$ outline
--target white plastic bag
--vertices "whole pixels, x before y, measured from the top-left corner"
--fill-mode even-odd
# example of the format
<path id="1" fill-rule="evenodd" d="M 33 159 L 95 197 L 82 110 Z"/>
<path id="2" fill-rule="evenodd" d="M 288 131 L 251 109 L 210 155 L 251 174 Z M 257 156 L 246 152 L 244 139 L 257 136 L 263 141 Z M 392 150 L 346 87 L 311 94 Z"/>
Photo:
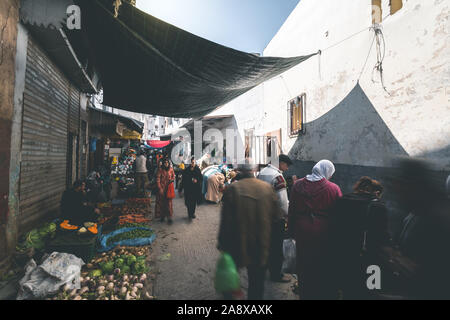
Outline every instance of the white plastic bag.
<path id="1" fill-rule="evenodd" d="M 283 273 L 294 274 L 296 273 L 296 245 L 295 240 L 291 239 L 287 239 L 283 241 L 283 253 L 284 259 L 282 267 L 282 271 Z"/>
<path id="2" fill-rule="evenodd" d="M 17 300 L 38 299 L 43 299 L 58 292 L 61 286 L 68 284 L 71 289 L 80 289 L 80 279 L 81 267 L 85 264 L 82 259 L 70 254 L 54 252 L 39 266 L 37 266 L 33 259 L 26 265 L 26 273 L 20 282 L 20 287 Z"/>

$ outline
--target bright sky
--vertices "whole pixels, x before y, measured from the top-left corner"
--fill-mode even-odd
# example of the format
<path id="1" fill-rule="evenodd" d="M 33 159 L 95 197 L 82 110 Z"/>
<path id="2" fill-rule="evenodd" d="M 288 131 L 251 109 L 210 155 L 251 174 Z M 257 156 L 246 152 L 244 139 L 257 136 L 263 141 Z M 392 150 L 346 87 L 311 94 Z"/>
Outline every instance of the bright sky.
<path id="1" fill-rule="evenodd" d="M 137 7 L 142 10 L 162 20 L 199 36 L 232 48 L 251 53 L 262 53 L 265 48 L 283 24 L 300 0 L 137 0 Z"/>

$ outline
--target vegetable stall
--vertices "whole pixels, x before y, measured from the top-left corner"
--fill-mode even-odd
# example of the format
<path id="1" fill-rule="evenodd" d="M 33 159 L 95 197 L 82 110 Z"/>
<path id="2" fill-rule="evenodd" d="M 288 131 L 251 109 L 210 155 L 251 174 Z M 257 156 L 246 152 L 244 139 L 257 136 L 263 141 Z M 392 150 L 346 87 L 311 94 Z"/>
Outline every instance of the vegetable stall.
<path id="1" fill-rule="evenodd" d="M 71 289 L 70 285 L 62 286 L 57 294 L 47 297 L 48 300 L 149 300 L 154 299 L 151 288 L 152 271 L 150 266 L 151 262 L 151 245 L 157 236 L 151 228 L 151 206 L 150 199 L 131 199 L 102 204 L 101 213 L 97 222 L 85 222 L 81 225 L 73 225 L 67 220 L 57 220 L 48 223 L 24 235 L 21 242 L 17 247 L 16 261 L 20 260 L 21 268 L 32 258 L 39 262 L 46 255 L 56 252 L 72 254 L 86 262 L 80 271 L 80 289 Z"/>
<path id="2" fill-rule="evenodd" d="M 97 254 L 89 260 L 82 270 L 80 279 L 81 287 L 77 290 L 68 290 L 68 287 L 64 288 L 57 295 L 49 299 L 59 300 L 154 300 L 150 289 L 151 269 L 149 265 L 150 261 L 151 245 L 156 236 L 150 227 L 151 219 L 147 218 L 151 213 L 150 199 L 135 199 L 131 198 L 119 205 L 105 205 L 101 210 L 101 216 L 98 222 L 98 232 L 96 246 Z"/>

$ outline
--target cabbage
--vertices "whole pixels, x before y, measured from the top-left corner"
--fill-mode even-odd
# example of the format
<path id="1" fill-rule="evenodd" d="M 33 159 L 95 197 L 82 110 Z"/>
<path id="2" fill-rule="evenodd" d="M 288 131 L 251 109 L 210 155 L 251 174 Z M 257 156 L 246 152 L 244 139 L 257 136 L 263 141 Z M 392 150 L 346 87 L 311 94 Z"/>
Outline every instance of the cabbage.
<path id="1" fill-rule="evenodd" d="M 128 266 L 126 265 L 125 264 L 121 270 L 121 274 L 129 274 L 131 270 L 132 269 Z"/>
<path id="2" fill-rule="evenodd" d="M 125 263 L 124 259 L 120 258 L 116 259 L 115 263 L 115 267 L 118 268 L 122 269 L 125 264 Z"/>
<path id="3" fill-rule="evenodd" d="M 100 266 L 103 272 L 103 274 L 112 274 L 113 271 L 115 267 L 115 265 L 113 261 L 109 261 L 111 262 L 102 263 Z"/>
<path id="4" fill-rule="evenodd" d="M 131 267 L 137 260 L 135 256 L 133 255 L 128 255 L 127 258 L 127 265 Z"/>

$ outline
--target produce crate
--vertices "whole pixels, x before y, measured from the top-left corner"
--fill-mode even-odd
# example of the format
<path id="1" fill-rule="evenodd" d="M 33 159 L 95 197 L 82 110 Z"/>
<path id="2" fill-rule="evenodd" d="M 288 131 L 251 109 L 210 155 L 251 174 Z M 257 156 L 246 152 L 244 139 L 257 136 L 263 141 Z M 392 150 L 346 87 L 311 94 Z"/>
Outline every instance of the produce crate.
<path id="1" fill-rule="evenodd" d="M 85 263 L 89 263 L 96 254 L 97 239 L 97 235 L 93 235 L 87 236 L 88 235 L 81 236 L 76 233 L 59 233 L 55 238 L 48 243 L 46 248 L 48 253 L 56 252 L 72 254 L 82 259 Z"/>

